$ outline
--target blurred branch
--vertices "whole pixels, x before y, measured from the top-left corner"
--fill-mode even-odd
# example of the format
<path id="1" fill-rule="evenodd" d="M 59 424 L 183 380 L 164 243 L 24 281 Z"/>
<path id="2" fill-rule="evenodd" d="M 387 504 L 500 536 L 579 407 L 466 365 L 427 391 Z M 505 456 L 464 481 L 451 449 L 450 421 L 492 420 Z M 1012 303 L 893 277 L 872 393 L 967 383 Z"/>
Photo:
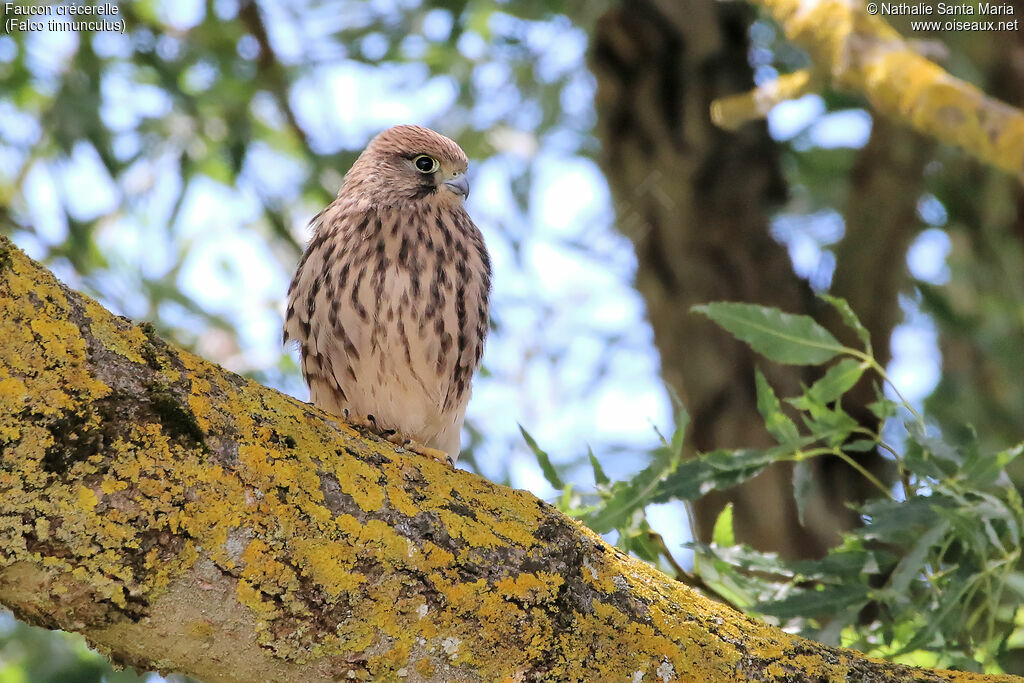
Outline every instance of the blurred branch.
<path id="1" fill-rule="evenodd" d="M 772 13 L 789 39 L 808 50 L 816 66 L 816 73 L 829 74 L 835 87 L 862 93 L 879 113 L 896 118 L 917 130 L 963 149 L 976 158 L 1024 178 L 1024 112 L 988 96 L 975 86 L 951 75 L 921 54 L 880 16 L 868 14 L 860 3 L 850 3 L 843 0 L 824 0 L 808 3 L 797 0 L 754 0 Z M 738 112 L 732 96 L 718 101 L 719 108 L 731 103 L 734 116 L 725 122 L 732 129 L 742 122 L 742 114 L 749 118 L 762 115 L 762 107 L 750 106 Z M 789 75 L 775 89 L 786 91 Z M 746 95 L 748 102 L 756 102 L 757 94 Z M 759 90 L 771 90 L 773 86 L 762 86 Z"/>
<path id="2" fill-rule="evenodd" d="M 527 493 L 494 485 L 472 474 L 401 452 L 316 410 L 166 344 L 146 326 L 136 326 L 67 288 L 5 239 L 0 241 L 0 445 L 0 602 L 27 623 L 80 632 L 115 661 L 143 669 L 173 670 L 222 681 L 421 680 L 608 680 L 632 677 L 702 680 L 809 677 L 833 680 L 1000 680 L 971 674 L 915 669 L 806 641 L 702 598 L 639 560 L 629 557 Z"/>
<path id="3" fill-rule="evenodd" d="M 757 87 L 749 92 L 723 97 L 713 101 L 711 105 L 711 118 L 715 124 L 727 130 L 735 130 L 747 122 L 764 118 L 773 107 L 786 100 L 798 98 L 814 89 L 816 80 L 809 70 L 802 70 L 787 74 L 780 75 L 777 79 Z"/>
<path id="4" fill-rule="evenodd" d="M 290 128 L 302 143 L 303 148 L 307 155 L 311 153 L 310 140 L 298 121 L 289 99 L 289 79 L 273 48 L 259 9 L 258 3 L 254 0 L 242 3 L 239 13 L 239 18 L 254 37 L 260 49 L 257 64 L 261 84 L 268 88 L 281 110 Z"/>

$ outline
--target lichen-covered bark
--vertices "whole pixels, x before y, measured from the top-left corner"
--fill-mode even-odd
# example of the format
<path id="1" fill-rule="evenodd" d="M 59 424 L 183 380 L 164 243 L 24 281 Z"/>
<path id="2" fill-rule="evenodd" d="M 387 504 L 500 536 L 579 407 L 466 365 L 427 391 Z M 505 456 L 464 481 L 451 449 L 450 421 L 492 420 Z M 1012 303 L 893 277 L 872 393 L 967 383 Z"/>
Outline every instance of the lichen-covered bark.
<path id="1" fill-rule="evenodd" d="M 1024 178 L 1024 112 L 987 95 L 974 85 L 953 76 L 918 52 L 879 15 L 868 15 L 864 3 L 850 3 L 843 0 L 825 0 L 809 3 L 798 0 L 752 0 L 768 10 L 781 25 L 787 37 L 807 49 L 815 63 L 816 73 L 828 75 L 838 87 L 862 93 L 871 103 L 874 110 L 908 124 L 918 131 L 960 147 L 976 158 Z M 993 40 L 1012 39 L 1013 31 L 993 32 Z M 1014 19 L 1008 15 L 991 19 Z M 952 17 L 969 20 L 979 17 Z"/>
<path id="2" fill-rule="evenodd" d="M 212 681 L 427 680 L 840 680 L 979 680 L 983 677 L 898 667 L 792 636 L 709 601 L 618 550 L 534 497 L 398 449 L 293 399 L 257 385 L 164 343 L 147 328 L 113 316 L 97 303 L 60 285 L 48 272 L 0 237 L 0 601 L 26 622 L 80 632 L 115 660 L 141 668 L 183 672 Z"/>

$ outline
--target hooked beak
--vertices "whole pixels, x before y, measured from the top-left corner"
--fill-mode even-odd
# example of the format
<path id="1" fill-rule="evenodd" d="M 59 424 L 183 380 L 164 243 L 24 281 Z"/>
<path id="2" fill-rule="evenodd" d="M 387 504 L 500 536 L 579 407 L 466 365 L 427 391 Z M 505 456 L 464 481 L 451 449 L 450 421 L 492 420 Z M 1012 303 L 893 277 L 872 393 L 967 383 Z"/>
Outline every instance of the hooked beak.
<path id="1" fill-rule="evenodd" d="M 462 197 L 463 199 L 468 198 L 470 191 L 470 186 L 467 178 L 464 173 L 459 173 L 449 179 L 442 182 L 454 193 Z"/>

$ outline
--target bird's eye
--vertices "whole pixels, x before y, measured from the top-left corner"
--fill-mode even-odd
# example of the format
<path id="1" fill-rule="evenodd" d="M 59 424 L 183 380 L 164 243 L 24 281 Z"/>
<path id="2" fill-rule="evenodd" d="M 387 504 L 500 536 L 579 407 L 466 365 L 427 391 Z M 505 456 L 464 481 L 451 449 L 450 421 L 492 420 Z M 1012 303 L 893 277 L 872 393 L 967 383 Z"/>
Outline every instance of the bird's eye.
<path id="1" fill-rule="evenodd" d="M 417 155 L 413 160 L 413 162 L 418 171 L 424 174 L 434 173 L 438 168 L 439 164 L 437 160 L 425 154 Z"/>

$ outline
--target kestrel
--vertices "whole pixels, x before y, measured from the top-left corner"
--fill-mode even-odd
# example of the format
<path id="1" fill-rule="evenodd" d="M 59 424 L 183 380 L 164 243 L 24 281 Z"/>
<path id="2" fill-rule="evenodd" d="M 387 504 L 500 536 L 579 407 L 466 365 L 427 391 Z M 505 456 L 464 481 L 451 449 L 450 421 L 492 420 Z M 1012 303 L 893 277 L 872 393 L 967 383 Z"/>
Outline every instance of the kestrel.
<path id="1" fill-rule="evenodd" d="M 472 377 L 480 362 L 487 330 L 491 271 L 484 239 L 463 205 L 469 191 L 466 154 L 452 139 L 420 126 L 400 125 L 376 135 L 349 170 L 335 200 L 312 220 L 313 236 L 300 261 L 289 290 L 283 340 L 297 340 L 301 349 L 301 367 L 314 405 L 349 420 L 371 425 L 397 443 L 455 462 L 460 451 L 460 433 L 470 393 Z"/>

